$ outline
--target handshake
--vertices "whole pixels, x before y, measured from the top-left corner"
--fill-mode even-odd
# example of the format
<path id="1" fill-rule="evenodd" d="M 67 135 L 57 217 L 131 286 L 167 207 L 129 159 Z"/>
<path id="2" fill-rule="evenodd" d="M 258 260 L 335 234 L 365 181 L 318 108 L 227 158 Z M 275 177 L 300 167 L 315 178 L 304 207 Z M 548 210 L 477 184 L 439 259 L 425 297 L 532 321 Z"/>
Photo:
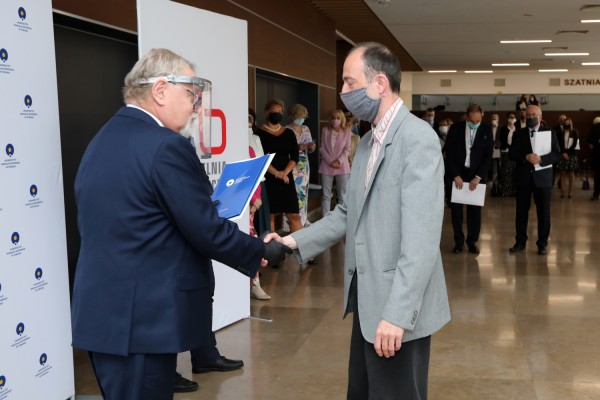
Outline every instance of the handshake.
<path id="1" fill-rule="evenodd" d="M 280 237 L 275 234 L 271 234 L 271 240 L 265 243 L 265 252 L 262 258 L 267 261 L 268 265 L 275 265 L 285 260 L 286 254 L 292 254 L 293 250 L 291 248 L 276 240 L 275 240 L 274 236 L 278 238 Z M 263 241 L 268 234 L 269 236 L 269 232 L 265 232 L 259 236 Z"/>

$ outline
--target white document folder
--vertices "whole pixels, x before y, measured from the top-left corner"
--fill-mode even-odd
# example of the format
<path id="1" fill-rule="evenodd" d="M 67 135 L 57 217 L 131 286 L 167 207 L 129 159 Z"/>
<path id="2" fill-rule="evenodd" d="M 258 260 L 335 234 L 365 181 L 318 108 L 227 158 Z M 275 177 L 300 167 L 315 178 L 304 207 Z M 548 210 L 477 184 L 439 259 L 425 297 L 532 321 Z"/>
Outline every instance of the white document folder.
<path id="1" fill-rule="evenodd" d="M 475 190 L 469 190 L 469 182 L 464 182 L 462 189 L 458 189 L 453 181 L 452 185 L 452 189 L 451 202 L 455 203 L 471 205 L 480 206 L 484 206 L 486 188 L 486 184 L 478 184 Z"/>
<path id="2" fill-rule="evenodd" d="M 552 135 L 551 131 L 539 131 L 535 133 L 534 144 L 533 152 L 541 156 L 551 153 L 551 141 Z M 534 164 L 535 171 L 544 170 L 542 169 L 552 168 L 552 165 L 541 166 L 538 164 Z"/>

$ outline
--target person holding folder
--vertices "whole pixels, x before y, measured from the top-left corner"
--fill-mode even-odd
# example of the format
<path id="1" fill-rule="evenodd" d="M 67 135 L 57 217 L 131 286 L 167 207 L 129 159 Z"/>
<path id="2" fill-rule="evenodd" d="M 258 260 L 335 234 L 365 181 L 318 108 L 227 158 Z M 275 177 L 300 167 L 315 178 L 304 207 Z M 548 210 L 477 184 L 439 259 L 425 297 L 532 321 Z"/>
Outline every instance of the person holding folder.
<path id="1" fill-rule="evenodd" d="M 467 120 L 453 124 L 448 133 L 445 147 L 446 155 L 447 174 L 457 189 L 462 190 L 464 184 L 468 184 L 471 191 L 475 190 L 478 184 L 486 183 L 492 160 L 493 150 L 493 132 L 491 126 L 482 122 L 483 112 L 481 106 L 472 103 L 467 109 Z M 479 254 L 479 249 L 476 244 L 478 240 L 481 226 L 481 206 L 473 205 L 467 205 L 467 232 L 466 243 L 470 253 Z M 462 252 L 465 239 L 462 229 L 463 221 L 463 203 L 450 202 L 455 245 L 452 252 L 457 254 Z"/>
<path id="2" fill-rule="evenodd" d="M 515 244 L 508 250 L 512 253 L 522 252 L 526 250 L 528 218 L 532 194 L 536 206 L 538 225 L 538 254 L 543 255 L 547 254 L 547 246 L 551 223 L 550 205 L 553 182 L 553 174 L 552 165 L 558 161 L 560 156 L 560 151 L 555 133 L 541 124 L 542 118 L 542 111 L 538 106 L 530 105 L 526 111 L 526 127 L 516 131 L 508 154 L 509 158 L 517 163 L 516 170 L 516 216 L 515 225 L 516 231 Z M 544 147 L 542 141 L 545 136 L 547 142 L 547 150 L 536 150 Z"/>

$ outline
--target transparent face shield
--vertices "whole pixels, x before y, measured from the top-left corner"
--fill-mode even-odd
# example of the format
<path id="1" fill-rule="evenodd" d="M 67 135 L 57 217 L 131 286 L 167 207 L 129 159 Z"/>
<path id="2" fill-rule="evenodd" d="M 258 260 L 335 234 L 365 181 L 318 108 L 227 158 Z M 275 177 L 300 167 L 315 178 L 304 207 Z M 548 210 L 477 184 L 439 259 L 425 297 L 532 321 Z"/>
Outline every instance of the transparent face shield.
<path id="1" fill-rule="evenodd" d="M 211 81 L 199 77 L 191 76 L 178 76 L 170 74 L 165 76 L 147 78 L 138 80 L 137 83 L 141 85 L 146 84 L 152 84 L 160 80 L 165 80 L 170 83 L 176 85 L 180 84 L 192 97 L 194 114 L 190 120 L 189 135 L 201 159 L 211 158 L 212 153 L 211 140 L 211 129 L 212 97 L 211 95 L 212 85 Z"/>

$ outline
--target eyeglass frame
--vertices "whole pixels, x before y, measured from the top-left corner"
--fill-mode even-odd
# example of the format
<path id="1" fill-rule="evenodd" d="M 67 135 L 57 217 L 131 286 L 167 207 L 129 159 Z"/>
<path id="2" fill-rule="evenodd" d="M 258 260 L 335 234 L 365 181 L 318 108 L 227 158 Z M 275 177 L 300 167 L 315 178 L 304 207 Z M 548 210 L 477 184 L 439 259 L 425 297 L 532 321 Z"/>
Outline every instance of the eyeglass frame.
<path id="1" fill-rule="evenodd" d="M 160 80 L 164 80 L 174 85 L 178 83 L 183 83 L 190 84 L 199 88 L 201 93 L 205 91 L 210 91 L 212 86 L 211 81 L 195 76 L 177 76 L 173 74 L 169 74 L 164 76 L 144 78 L 139 79 L 134 83 L 140 85 L 152 84 Z M 195 111 L 202 103 L 202 96 L 186 88 L 183 88 L 194 97 L 193 106 Z"/>

